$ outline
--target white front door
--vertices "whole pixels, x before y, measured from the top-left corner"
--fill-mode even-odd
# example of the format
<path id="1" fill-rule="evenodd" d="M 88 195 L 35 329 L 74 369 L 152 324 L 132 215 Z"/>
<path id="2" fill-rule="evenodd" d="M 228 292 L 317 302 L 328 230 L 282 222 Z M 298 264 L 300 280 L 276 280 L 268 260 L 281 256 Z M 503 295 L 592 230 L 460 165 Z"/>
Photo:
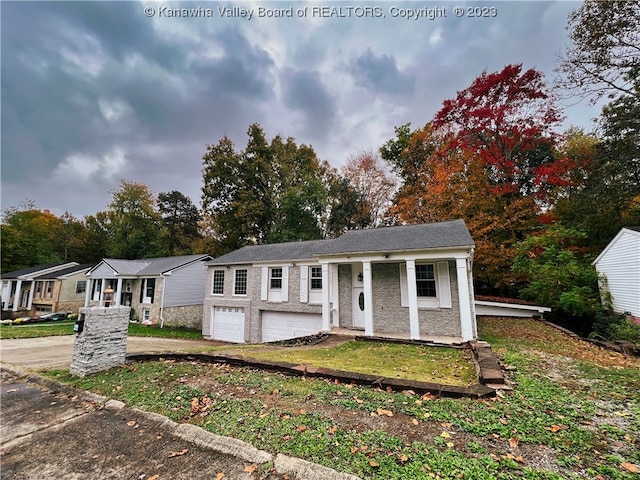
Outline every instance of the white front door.
<path id="1" fill-rule="evenodd" d="M 364 313 L 365 303 L 364 288 L 360 287 L 353 287 L 352 306 L 353 328 L 364 328 Z"/>

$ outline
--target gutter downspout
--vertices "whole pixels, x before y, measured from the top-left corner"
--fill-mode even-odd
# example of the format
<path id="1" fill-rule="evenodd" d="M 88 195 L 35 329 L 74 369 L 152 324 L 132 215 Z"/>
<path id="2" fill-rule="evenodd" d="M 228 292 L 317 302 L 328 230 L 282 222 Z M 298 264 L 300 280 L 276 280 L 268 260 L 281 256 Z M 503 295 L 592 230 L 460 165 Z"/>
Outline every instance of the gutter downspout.
<path id="1" fill-rule="evenodd" d="M 161 299 L 160 310 L 160 317 L 161 323 L 160 328 L 163 328 L 164 322 L 163 313 L 164 301 L 166 282 L 166 278 L 162 272 L 160 275 L 163 280 Z"/>

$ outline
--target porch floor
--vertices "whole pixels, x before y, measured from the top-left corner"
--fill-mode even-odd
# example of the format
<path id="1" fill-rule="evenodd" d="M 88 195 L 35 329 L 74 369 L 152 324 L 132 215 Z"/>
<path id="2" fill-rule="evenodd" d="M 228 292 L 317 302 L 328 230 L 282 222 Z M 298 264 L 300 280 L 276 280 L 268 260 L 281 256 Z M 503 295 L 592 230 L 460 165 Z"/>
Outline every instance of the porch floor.
<path id="1" fill-rule="evenodd" d="M 431 335 L 420 335 L 420 341 L 446 345 L 455 345 L 465 343 L 461 337 L 440 336 Z M 328 333 L 331 335 L 350 336 L 354 337 L 359 336 L 365 336 L 364 329 L 351 329 L 343 327 L 332 327 Z M 411 340 L 409 334 L 381 332 L 374 332 L 373 337 L 381 338 L 385 338 L 397 340 Z"/>

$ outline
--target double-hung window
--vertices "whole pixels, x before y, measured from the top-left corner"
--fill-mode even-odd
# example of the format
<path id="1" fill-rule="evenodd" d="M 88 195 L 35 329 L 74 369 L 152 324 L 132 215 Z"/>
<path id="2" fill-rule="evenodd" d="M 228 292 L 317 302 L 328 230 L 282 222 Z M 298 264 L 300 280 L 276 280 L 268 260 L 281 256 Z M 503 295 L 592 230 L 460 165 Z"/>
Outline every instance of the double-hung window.
<path id="1" fill-rule="evenodd" d="M 322 267 L 311 267 L 310 286 L 311 290 L 322 290 Z"/>
<path id="2" fill-rule="evenodd" d="M 432 264 L 418 264 L 415 266 L 416 274 L 416 281 L 417 297 L 436 297 L 436 281 L 434 265 Z"/>
<path id="3" fill-rule="evenodd" d="M 234 295 L 247 295 L 247 269 L 239 269 L 235 270 L 234 287 Z"/>
<path id="4" fill-rule="evenodd" d="M 282 268 L 270 268 L 270 290 L 278 290 L 282 289 L 282 281 L 283 275 Z"/>

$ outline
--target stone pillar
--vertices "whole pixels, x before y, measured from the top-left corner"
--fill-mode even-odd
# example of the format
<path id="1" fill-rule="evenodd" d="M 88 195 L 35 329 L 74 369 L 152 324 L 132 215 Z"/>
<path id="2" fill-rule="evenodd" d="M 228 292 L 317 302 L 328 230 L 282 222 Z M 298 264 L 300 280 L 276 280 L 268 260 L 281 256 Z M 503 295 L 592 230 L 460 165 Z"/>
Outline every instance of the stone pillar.
<path id="1" fill-rule="evenodd" d="M 130 307 L 86 307 L 79 310 L 79 319 L 84 318 L 83 331 L 76 336 L 71 363 L 70 373 L 81 377 L 123 365 L 126 359 L 127 334 L 130 311 Z"/>

